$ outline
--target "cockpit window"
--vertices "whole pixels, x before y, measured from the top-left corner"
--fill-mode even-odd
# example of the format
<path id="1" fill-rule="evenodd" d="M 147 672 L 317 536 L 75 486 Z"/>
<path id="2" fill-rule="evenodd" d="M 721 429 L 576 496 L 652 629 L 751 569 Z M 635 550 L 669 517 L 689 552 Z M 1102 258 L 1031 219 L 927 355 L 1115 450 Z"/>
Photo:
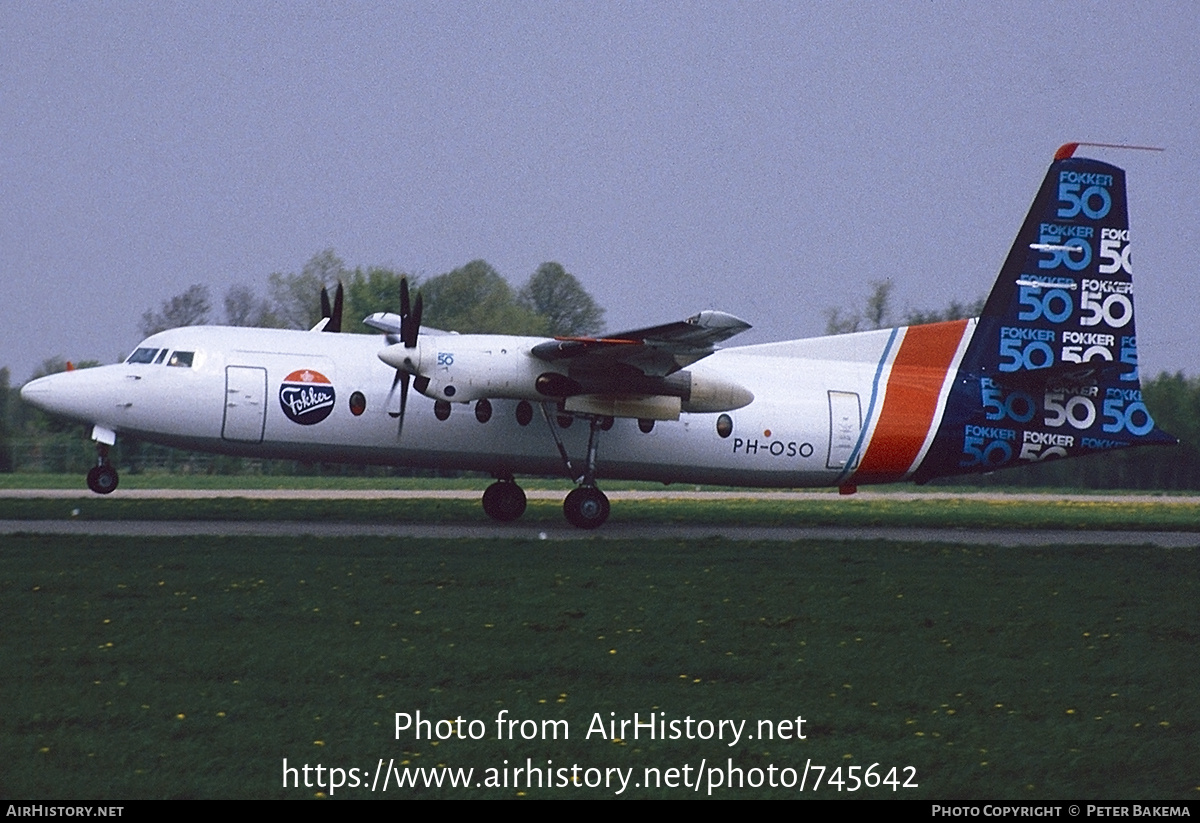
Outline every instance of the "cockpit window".
<path id="1" fill-rule="evenodd" d="M 131 364 L 137 363 L 144 364 L 152 363 L 155 357 L 160 351 L 156 348 L 139 348 L 127 358 L 126 363 Z"/>
<path id="2" fill-rule="evenodd" d="M 169 349 L 162 349 L 157 358 L 154 362 L 157 364 L 161 364 L 166 357 Z"/>
<path id="3" fill-rule="evenodd" d="M 190 368 L 193 364 L 194 352 L 174 351 L 167 362 L 168 366 L 186 367 Z"/>

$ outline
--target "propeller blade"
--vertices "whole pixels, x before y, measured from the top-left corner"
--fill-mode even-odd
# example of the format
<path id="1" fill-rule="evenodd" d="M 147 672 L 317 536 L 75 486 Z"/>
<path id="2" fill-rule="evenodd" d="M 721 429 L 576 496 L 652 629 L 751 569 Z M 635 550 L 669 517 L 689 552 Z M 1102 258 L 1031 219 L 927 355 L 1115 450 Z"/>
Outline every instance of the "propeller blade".
<path id="1" fill-rule="evenodd" d="M 406 326 L 404 343 L 406 348 L 415 348 L 419 331 L 423 306 L 422 294 L 418 292 L 414 302 L 412 314 Z"/>
<path id="2" fill-rule="evenodd" d="M 410 374 L 398 368 L 394 375 L 392 387 L 389 393 L 387 401 L 388 415 L 394 418 L 398 418 L 397 438 L 399 438 L 402 432 L 407 403 L 408 392 L 410 381 Z M 397 386 L 400 386 L 399 411 L 392 411 Z"/>
<path id="3" fill-rule="evenodd" d="M 400 409 L 397 433 L 397 439 L 399 440 L 402 434 L 408 395 L 409 383 L 409 374 L 406 372 L 401 372 L 402 394 L 401 393 Z"/>
<path id="4" fill-rule="evenodd" d="M 333 302 L 332 310 L 329 315 L 330 319 L 324 330 L 328 332 L 332 332 L 336 333 L 341 331 L 342 323 L 344 296 L 343 284 L 339 281 L 336 290 Z M 328 296 L 323 287 L 322 293 L 323 295 L 323 306 L 328 304 Z"/>
<path id="5" fill-rule="evenodd" d="M 332 314 L 328 292 L 325 286 L 322 286 L 320 293 L 321 316 L 324 318 L 329 318 Z"/>
<path id="6" fill-rule="evenodd" d="M 398 342 L 393 334 L 387 335 L 388 343 L 402 342 L 407 349 L 415 349 L 422 312 L 422 297 L 419 291 L 414 301 L 411 297 L 407 277 L 402 277 L 400 283 L 400 332 Z M 403 368 L 397 368 L 387 403 L 389 415 L 398 419 L 397 439 L 402 435 L 411 376 L 409 371 Z M 398 385 L 400 389 L 399 406 L 398 411 L 393 411 L 394 396 Z M 423 379 L 418 375 L 417 380 Z"/>
<path id="7" fill-rule="evenodd" d="M 422 306 L 422 299 L 419 291 L 414 302 L 411 298 L 407 277 L 402 276 L 400 283 L 400 337 L 406 348 L 414 348 L 419 331 Z"/>
<path id="8" fill-rule="evenodd" d="M 394 398 L 397 386 L 403 381 L 406 382 L 407 374 L 398 368 L 394 375 L 392 385 L 387 397 L 386 406 L 389 416 L 396 418 L 400 416 L 400 410 L 393 410 Z"/>

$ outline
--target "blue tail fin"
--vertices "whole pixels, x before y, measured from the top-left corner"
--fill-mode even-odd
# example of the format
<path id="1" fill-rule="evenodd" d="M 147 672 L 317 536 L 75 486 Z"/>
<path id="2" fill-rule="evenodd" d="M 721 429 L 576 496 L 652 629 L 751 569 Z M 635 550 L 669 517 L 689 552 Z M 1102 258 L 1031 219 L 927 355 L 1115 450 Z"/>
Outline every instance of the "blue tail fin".
<path id="1" fill-rule="evenodd" d="M 1138 370 L 1125 174 L 1122 169 L 1099 161 L 1071 156 L 1074 146 L 1070 143 L 1057 153 L 977 322 L 933 444 L 913 478 L 921 482 L 938 476 L 976 472 L 1135 445 L 1175 443 L 1175 439 L 1157 428 L 1142 399 Z"/>

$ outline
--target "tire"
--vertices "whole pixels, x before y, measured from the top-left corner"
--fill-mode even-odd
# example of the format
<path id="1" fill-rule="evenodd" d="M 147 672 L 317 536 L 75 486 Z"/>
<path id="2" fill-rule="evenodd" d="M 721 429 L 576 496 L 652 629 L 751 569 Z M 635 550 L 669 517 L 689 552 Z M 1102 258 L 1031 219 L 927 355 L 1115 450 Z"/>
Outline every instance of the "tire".
<path id="1" fill-rule="evenodd" d="M 511 522 L 521 517 L 526 508 L 526 495 L 519 485 L 510 481 L 499 481 L 492 484 L 485 490 L 482 501 L 484 510 L 487 515 L 498 522 Z"/>
<path id="2" fill-rule="evenodd" d="M 582 486 L 573 490 L 567 495 L 563 505 L 565 518 L 573 525 L 582 529 L 595 529 L 602 525 L 608 518 L 610 511 L 610 505 L 606 496 L 597 488 L 593 486 Z"/>
<path id="3" fill-rule="evenodd" d="M 119 483 L 119 476 L 117 471 L 109 465 L 94 466 L 87 474 L 87 484 L 90 490 L 98 494 L 109 494 L 117 488 Z"/>

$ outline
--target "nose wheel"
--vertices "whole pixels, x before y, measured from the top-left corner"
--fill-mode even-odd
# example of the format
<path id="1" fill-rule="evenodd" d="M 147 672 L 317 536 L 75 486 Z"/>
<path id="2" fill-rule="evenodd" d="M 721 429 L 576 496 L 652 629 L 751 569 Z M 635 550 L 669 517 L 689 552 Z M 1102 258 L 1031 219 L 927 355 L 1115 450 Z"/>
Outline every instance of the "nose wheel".
<path id="1" fill-rule="evenodd" d="M 97 449 L 98 455 L 98 463 L 87 474 L 86 481 L 89 489 L 98 494 L 109 494 L 117 488 L 119 481 L 118 471 L 108 463 L 108 446 L 99 443 Z"/>

